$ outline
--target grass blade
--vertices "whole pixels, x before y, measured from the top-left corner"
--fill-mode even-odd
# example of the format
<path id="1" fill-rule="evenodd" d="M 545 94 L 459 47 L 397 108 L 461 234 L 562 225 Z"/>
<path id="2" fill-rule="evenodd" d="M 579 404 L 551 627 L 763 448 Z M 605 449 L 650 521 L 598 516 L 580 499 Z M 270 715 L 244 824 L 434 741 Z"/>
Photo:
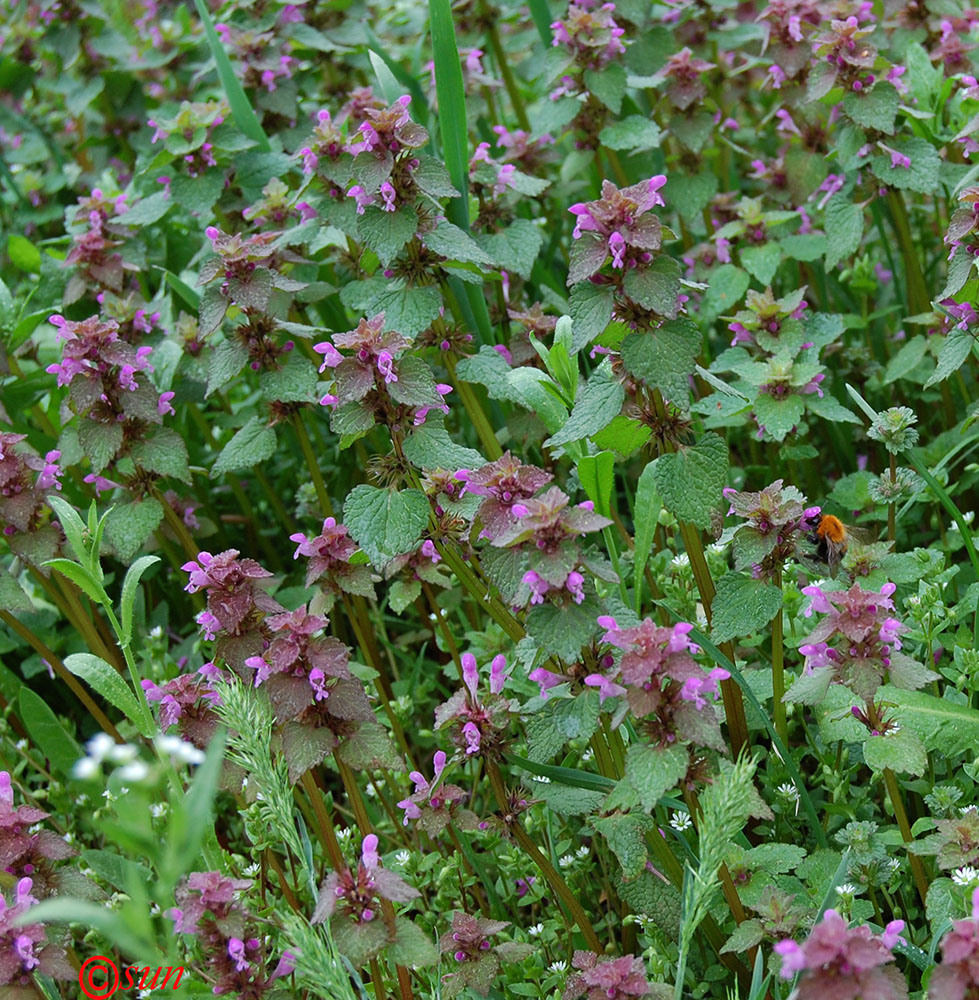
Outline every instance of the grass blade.
<path id="1" fill-rule="evenodd" d="M 216 31 L 212 20 L 202 0 L 194 0 L 195 7 L 203 25 L 206 37 L 214 59 L 219 77 L 226 94 L 235 123 L 244 135 L 255 142 L 262 151 L 269 152 L 271 148 L 260 122 L 235 74 L 229 58 Z"/>

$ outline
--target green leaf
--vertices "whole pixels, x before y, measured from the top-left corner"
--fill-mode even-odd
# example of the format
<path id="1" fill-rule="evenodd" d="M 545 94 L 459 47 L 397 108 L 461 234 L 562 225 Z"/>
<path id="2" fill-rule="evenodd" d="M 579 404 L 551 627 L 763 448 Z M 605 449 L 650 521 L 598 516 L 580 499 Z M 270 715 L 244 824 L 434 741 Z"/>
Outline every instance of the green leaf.
<path id="1" fill-rule="evenodd" d="M 945 380 L 961 367 L 968 358 L 976 341 L 970 331 L 953 328 L 945 338 L 940 350 L 936 369 L 925 384 L 926 388 Z"/>
<path id="2" fill-rule="evenodd" d="M 128 718 L 145 738 L 149 738 L 154 734 L 146 727 L 141 707 L 136 696 L 121 675 L 110 665 L 99 657 L 89 653 L 76 653 L 65 657 L 64 664 L 71 673 L 80 678 Z"/>
<path id="3" fill-rule="evenodd" d="M 938 297 L 939 300 L 956 295 L 964 286 L 969 279 L 976 262 L 975 258 L 963 248 L 958 248 L 948 266 L 948 277 L 945 287 Z"/>
<path id="4" fill-rule="evenodd" d="M 387 957 L 393 962 L 412 969 L 424 968 L 437 964 L 440 955 L 435 945 L 427 936 L 423 930 L 406 917 L 398 916 L 395 920 L 393 939 L 389 941 L 386 951 Z"/>
<path id="5" fill-rule="evenodd" d="M 32 740 L 48 760 L 53 769 L 65 777 L 69 777 L 76 762 L 84 755 L 78 744 L 66 731 L 43 699 L 27 687 L 23 687 L 20 691 L 19 698 L 20 716 Z"/>
<path id="6" fill-rule="evenodd" d="M 670 206 L 675 206 L 681 217 L 688 225 L 693 225 L 718 191 L 717 175 L 712 172 L 700 172 L 690 175 L 671 173 L 664 194 Z"/>
<path id="7" fill-rule="evenodd" d="M 507 759 L 516 766 L 533 774 L 548 778 L 551 782 L 578 789 L 582 789 L 606 795 L 616 787 L 616 782 L 601 775 L 583 771 L 579 769 L 551 765 L 528 759 L 515 754 L 508 754 Z M 570 703 L 579 699 L 565 699 Z M 544 712 L 531 718 L 539 718 Z"/>
<path id="8" fill-rule="evenodd" d="M 655 824 L 651 817 L 643 814 L 623 813 L 615 813 L 610 816 L 592 820 L 592 825 L 606 840 L 610 848 L 616 855 L 622 868 L 623 877 L 627 880 L 635 879 L 644 871 L 647 860 L 647 853 L 645 835 Z"/>
<path id="9" fill-rule="evenodd" d="M 763 285 L 769 285 L 774 277 L 781 259 L 782 251 L 778 242 L 770 242 L 762 245 L 746 247 L 740 251 L 740 262 L 743 268 Z"/>
<path id="10" fill-rule="evenodd" d="M 103 471 L 116 455 L 122 445 L 123 439 L 123 429 L 121 423 L 103 424 L 86 418 L 81 423 L 78 433 L 78 440 L 84 454 L 90 460 L 93 472 L 97 474 Z"/>
<path id="11" fill-rule="evenodd" d="M 849 257 L 859 248 L 863 233 L 863 211 L 861 207 L 850 202 L 842 195 L 837 194 L 830 199 L 825 208 L 825 225 L 827 240 L 826 271 L 834 269 L 841 261 Z"/>
<path id="12" fill-rule="evenodd" d="M 125 218 L 121 220 L 124 225 L 132 227 L 141 227 L 150 225 L 163 217 L 174 202 L 165 191 L 161 191 L 146 198 L 141 199 L 125 212 Z"/>
<path id="13" fill-rule="evenodd" d="M 643 268 L 634 268 L 627 271 L 624 283 L 624 290 L 629 297 L 646 309 L 652 310 L 668 318 L 676 317 L 677 310 L 677 297 L 681 288 L 680 281 L 681 271 L 679 263 L 671 257 L 659 256 L 649 265 Z"/>
<path id="14" fill-rule="evenodd" d="M 400 614 L 420 596 L 422 592 L 420 580 L 407 581 L 399 579 L 393 582 L 388 591 L 388 607 L 396 614 Z"/>
<path id="15" fill-rule="evenodd" d="M 164 512 L 162 505 L 154 497 L 145 497 L 144 499 L 125 504 L 114 506 L 109 512 L 106 520 L 105 531 L 106 537 L 119 560 L 127 564 L 149 538 L 163 520 Z"/>
<path id="16" fill-rule="evenodd" d="M 651 388 L 658 388 L 665 399 L 684 410 L 688 410 L 689 398 L 688 376 L 693 373 L 701 347 L 701 333 L 691 320 L 684 316 L 665 323 L 653 332 L 628 335 L 621 347 L 622 362 L 629 373 L 640 378 Z"/>
<path id="17" fill-rule="evenodd" d="M 12 264 L 21 271 L 28 273 L 40 273 L 41 267 L 41 253 L 27 238 L 22 235 L 14 233 L 9 235 L 7 241 L 7 254 Z"/>
<path id="18" fill-rule="evenodd" d="M 149 885 L 154 877 L 150 869 L 143 865 L 111 851 L 98 849 L 87 849 L 80 852 L 82 860 L 91 867 L 98 876 L 115 888 L 128 894 L 134 886 Z"/>
<path id="19" fill-rule="evenodd" d="M 640 599 L 642 578 L 646 563 L 652 550 L 653 538 L 662 504 L 656 487 L 654 463 L 649 463 L 643 467 L 638 480 L 635 497 L 634 520 L 635 527 L 634 546 L 634 586 L 637 603 Z"/>
<path id="20" fill-rule="evenodd" d="M 644 744 L 634 744 L 628 748 L 626 756 L 625 778 L 637 792 L 644 809 L 649 813 L 654 809 L 663 795 L 677 784 L 685 775 L 689 766 L 689 756 L 687 750 L 683 747 L 654 748 Z"/>
<path id="21" fill-rule="evenodd" d="M 602 145 L 612 150 L 647 150 L 659 147 L 662 135 L 662 131 L 654 121 L 642 115 L 630 115 L 603 128 L 598 137 Z"/>
<path id="22" fill-rule="evenodd" d="M 887 185 L 924 194 L 930 194 L 939 188 L 939 174 L 942 161 L 935 147 L 925 138 L 895 138 L 888 145 L 899 153 L 908 157 L 911 162 L 910 167 L 892 166 L 891 154 L 884 152 L 872 157 L 870 163 L 871 172 Z"/>
<path id="23" fill-rule="evenodd" d="M 185 483 L 191 483 L 188 461 L 187 448 L 182 437 L 175 431 L 169 428 L 156 428 L 149 437 L 134 443 L 129 453 L 134 462 L 144 469 L 162 476 L 167 476 Z"/>
<path id="24" fill-rule="evenodd" d="M 544 442 L 544 446 L 551 449 L 586 438 L 604 428 L 620 411 L 626 395 L 620 382 L 611 376 L 611 371 L 607 368 L 598 371 L 583 385 L 569 417 L 560 430 Z"/>
<path id="25" fill-rule="evenodd" d="M 224 761 L 227 736 L 226 731 L 221 727 L 210 739 L 204 762 L 200 764 L 179 807 L 171 810 L 168 834 L 168 847 L 174 853 L 177 869 L 185 873 L 196 865 L 204 842 L 209 830 L 213 830 L 215 798 Z"/>
<path id="26" fill-rule="evenodd" d="M 268 426 L 261 417 L 252 417 L 234 436 L 224 447 L 212 467 L 210 475 L 212 479 L 229 472 L 234 472 L 251 467 L 267 460 L 274 454 L 276 447 L 276 435 L 274 429 Z"/>
<path id="27" fill-rule="evenodd" d="M 722 643 L 737 637 L 748 636 L 758 630 L 763 630 L 782 608 L 782 594 L 780 588 L 740 573 L 728 572 L 717 581 L 712 617 L 711 636 L 715 643 Z"/>
<path id="28" fill-rule="evenodd" d="M 611 516 L 611 499 L 614 483 L 614 454 L 609 451 L 602 451 L 595 455 L 584 455 L 577 463 L 578 476 L 582 486 L 598 513 L 606 518 Z"/>
<path id="29" fill-rule="evenodd" d="M 121 641 L 124 646 L 129 644 L 132 638 L 132 630 L 135 601 L 140 581 L 144 573 L 153 565 L 160 561 L 159 556 L 147 555 L 137 560 L 128 570 L 124 579 L 120 598 L 122 636 Z"/>
<path id="30" fill-rule="evenodd" d="M 570 313 L 573 323 L 573 352 L 576 353 L 603 333 L 611 320 L 614 301 L 614 292 L 607 286 L 598 286 L 586 281 L 573 286 L 570 295 Z"/>
<path id="31" fill-rule="evenodd" d="M 572 604 L 562 608 L 548 603 L 531 608 L 527 618 L 527 630 L 536 642 L 550 654 L 557 656 L 570 663 L 579 658 L 582 646 L 588 643 L 596 631 L 596 618 L 600 611 L 592 597 L 587 597 L 582 604 Z"/>
<path id="32" fill-rule="evenodd" d="M 792 393 L 781 398 L 762 392 L 753 401 L 752 406 L 759 425 L 765 428 L 766 434 L 777 441 L 782 441 L 785 437 L 801 420 L 806 407 L 806 401 L 802 396 Z"/>
<path id="33" fill-rule="evenodd" d="M 458 227 L 469 230 L 468 188 L 469 140 L 464 81 L 456 39 L 451 0 L 429 0 L 429 7 L 439 124 L 445 164 L 453 185 L 461 193 L 449 203 L 449 217 Z"/>
<path id="34" fill-rule="evenodd" d="M 461 468 L 478 468 L 487 462 L 478 451 L 458 444 L 450 438 L 439 413 L 429 413 L 424 424 L 414 430 L 405 442 L 403 448 L 405 456 L 413 465 L 424 470 L 435 469 L 455 470 Z"/>
<path id="35" fill-rule="evenodd" d="M 99 583 L 86 568 L 68 559 L 60 558 L 46 561 L 43 566 L 55 569 L 76 585 L 90 598 L 97 603 L 103 603 L 106 599 L 105 592 Z"/>
<path id="36" fill-rule="evenodd" d="M 350 308 L 364 315 L 371 315 L 383 311 L 386 315 L 386 327 L 411 338 L 426 329 L 439 314 L 442 301 L 438 286 L 406 286 L 403 280 L 397 279 L 390 280 L 382 277 L 359 282 L 352 282 L 344 287 L 340 295 L 341 301 Z"/>
<path id="37" fill-rule="evenodd" d="M 712 512 L 719 506 L 728 468 L 728 449 L 724 440 L 712 432 L 708 432 L 692 447 L 681 446 L 676 453 L 661 455 L 654 463 L 654 480 L 665 507 L 679 519 L 702 529 L 710 527 Z"/>
<path id="38" fill-rule="evenodd" d="M 14 577 L 7 569 L 0 567 L 0 607 L 14 615 L 30 613 L 35 610 L 31 600 Z"/>
<path id="39" fill-rule="evenodd" d="M 131 956 L 139 962 L 149 958 L 148 946 L 144 939 L 133 932 L 124 914 L 100 904 L 64 896 L 43 900 L 31 909 L 29 918 L 24 922 L 64 923 L 80 925 L 86 932 L 94 930 L 105 936 L 115 947 Z"/>
<path id="40" fill-rule="evenodd" d="M 787 258 L 805 262 L 812 262 L 821 259 L 827 251 L 828 243 L 826 236 L 822 234 L 796 234 L 781 239 L 780 243 L 784 254 Z"/>
<path id="41" fill-rule="evenodd" d="M 700 312 L 700 315 L 710 322 L 725 313 L 731 313 L 743 297 L 750 284 L 749 274 L 732 264 L 723 264 L 711 274 Z"/>
<path id="42" fill-rule="evenodd" d="M 558 754 L 569 741 L 587 742 L 598 729 L 600 708 L 598 692 L 590 689 L 573 698 L 549 699 L 540 711 L 530 716 L 528 720 L 528 752 L 533 762 L 547 760 Z M 567 783 L 581 785 L 581 781 L 590 781 L 590 777 L 576 771 L 578 779 L 568 779 Z M 595 790 L 609 790 L 606 786 L 593 781 L 586 786 Z"/>
<path id="43" fill-rule="evenodd" d="M 517 218 L 499 233 L 481 234 L 476 237 L 480 245 L 496 264 L 527 279 L 531 277 L 531 272 L 543 242 L 542 230 L 529 220 Z"/>
<path id="44" fill-rule="evenodd" d="M 313 363 L 299 351 L 293 351 L 284 365 L 274 370 L 264 370 L 259 377 L 259 385 L 266 400 L 293 403 L 312 403 L 317 401 L 317 372 Z"/>
<path id="45" fill-rule="evenodd" d="M 368 206 L 358 218 L 358 235 L 368 248 L 374 251 L 383 267 L 387 267 L 414 235 L 418 227 L 418 215 L 412 207 L 404 206 L 394 212 L 387 212 L 375 206 Z"/>
<path id="46" fill-rule="evenodd" d="M 490 266 L 494 263 L 492 258 L 468 233 L 449 222 L 444 221 L 439 223 L 435 229 L 422 236 L 422 243 L 430 250 L 450 260 Z"/>
<path id="47" fill-rule="evenodd" d="M 619 115 L 626 86 L 627 76 L 625 67 L 613 61 L 599 70 L 586 69 L 584 75 L 585 84 L 589 91 L 611 110 L 614 114 Z"/>
<path id="48" fill-rule="evenodd" d="M 269 151 L 271 147 L 259 121 L 234 71 L 203 0 L 194 0 L 195 6 L 204 28 L 205 35 L 217 68 L 219 78 L 224 89 L 236 124 L 243 134 L 254 141 L 261 150 Z"/>
<path id="49" fill-rule="evenodd" d="M 424 494 L 416 489 L 397 490 L 384 489 L 361 484 L 348 493 L 344 506 L 344 521 L 354 539 L 366 553 L 375 567 L 380 568 L 395 556 L 411 551 L 427 526 L 430 514 L 430 505 Z"/>
<path id="50" fill-rule="evenodd" d="M 864 761 L 873 771 L 878 772 L 889 769 L 893 772 L 922 776 L 928 768 L 928 760 L 925 748 L 913 730 L 902 728 L 896 732 L 868 737 L 863 746 Z"/>
<path id="51" fill-rule="evenodd" d="M 880 81 L 870 90 L 859 93 L 850 91 L 843 99 L 843 108 L 847 116 L 859 126 L 888 134 L 893 134 L 895 118 L 900 105 L 900 98 L 895 88 L 887 82 Z"/>

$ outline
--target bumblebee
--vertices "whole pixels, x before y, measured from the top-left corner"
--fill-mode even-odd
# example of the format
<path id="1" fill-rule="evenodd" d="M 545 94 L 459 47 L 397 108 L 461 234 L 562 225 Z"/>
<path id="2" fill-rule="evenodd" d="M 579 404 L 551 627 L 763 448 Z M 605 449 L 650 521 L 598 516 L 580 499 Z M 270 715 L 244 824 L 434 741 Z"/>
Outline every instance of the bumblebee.
<path id="1" fill-rule="evenodd" d="M 848 549 L 850 538 L 850 531 L 838 518 L 832 515 L 823 515 L 810 539 L 816 545 L 816 558 L 828 565 L 831 577 L 837 576 L 841 559 Z"/>

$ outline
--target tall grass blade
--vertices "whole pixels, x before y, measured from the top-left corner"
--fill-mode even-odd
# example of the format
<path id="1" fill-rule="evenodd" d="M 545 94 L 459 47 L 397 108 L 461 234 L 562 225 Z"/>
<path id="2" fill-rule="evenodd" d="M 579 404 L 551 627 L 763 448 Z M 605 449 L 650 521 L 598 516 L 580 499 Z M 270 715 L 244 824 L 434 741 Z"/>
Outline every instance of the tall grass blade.
<path id="1" fill-rule="evenodd" d="M 216 31 L 212 20 L 202 0 L 194 0 L 195 7 L 203 25 L 206 37 L 214 59 L 219 77 L 226 94 L 235 123 L 244 135 L 255 142 L 262 151 L 269 152 L 271 147 L 259 120 L 235 74 L 229 58 Z"/>

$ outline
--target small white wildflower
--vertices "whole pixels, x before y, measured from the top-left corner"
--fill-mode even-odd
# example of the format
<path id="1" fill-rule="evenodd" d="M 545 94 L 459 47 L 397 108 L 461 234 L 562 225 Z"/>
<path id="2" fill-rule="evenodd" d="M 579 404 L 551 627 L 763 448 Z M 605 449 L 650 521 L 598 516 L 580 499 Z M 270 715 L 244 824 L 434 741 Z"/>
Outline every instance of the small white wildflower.
<path id="1" fill-rule="evenodd" d="M 352 837 L 352 832 L 350 828 L 344 828 L 336 831 L 338 840 L 342 842 L 349 843 Z"/>
<path id="2" fill-rule="evenodd" d="M 643 914 L 637 914 L 635 917 L 635 922 L 639 925 L 642 930 L 646 931 L 655 923 L 651 916 Z"/>
<path id="3" fill-rule="evenodd" d="M 901 861 L 897 858 L 889 858 L 886 863 L 888 870 L 892 875 L 901 869 Z"/>
<path id="4" fill-rule="evenodd" d="M 159 905 L 155 903 L 150 903 L 150 914 L 154 916 L 159 915 L 161 911 Z"/>
<path id="5" fill-rule="evenodd" d="M 795 785 L 790 783 L 783 783 L 776 788 L 777 793 L 793 801 L 797 801 L 799 798 L 799 792 Z"/>
<path id="6" fill-rule="evenodd" d="M 162 626 L 158 625 L 151 629 L 149 634 L 151 638 L 158 639 L 163 636 L 163 630 Z"/>
<path id="7" fill-rule="evenodd" d="M 582 763 L 587 763 L 591 762 L 594 758 L 594 750 L 589 746 L 583 753 L 581 759 Z"/>
<path id="8" fill-rule="evenodd" d="M 84 805 L 88 803 L 89 799 L 87 793 L 82 793 L 77 796 L 77 800 L 76 800 L 79 805 Z"/>
<path id="9" fill-rule="evenodd" d="M 73 773 L 76 778 L 83 780 L 87 780 L 94 777 L 98 774 L 100 766 L 99 761 L 91 757 L 84 757 L 77 761 L 73 768 Z"/>
<path id="10" fill-rule="evenodd" d="M 254 862 L 245 867 L 242 874 L 246 877 L 254 877 L 260 872 L 260 865 L 256 862 Z"/>
<path id="11" fill-rule="evenodd" d="M 17 749 L 22 751 L 26 751 L 28 747 L 28 741 L 25 739 L 21 739 L 16 742 Z"/>
<path id="12" fill-rule="evenodd" d="M 538 775 L 533 779 L 537 782 L 543 784 L 550 784 L 551 780 L 548 776 Z"/>
<path id="13" fill-rule="evenodd" d="M 559 866 L 566 869 L 570 867 L 574 864 L 575 859 L 570 855 L 563 855 L 559 860 Z"/>
<path id="14" fill-rule="evenodd" d="M 532 926 L 527 929 L 528 934 L 534 937 L 538 936 L 543 933 L 544 929 L 543 923 L 538 923 Z"/>
<path id="15" fill-rule="evenodd" d="M 103 798 L 110 802 L 115 800 L 116 796 L 107 788 L 101 793 Z"/>
<path id="16" fill-rule="evenodd" d="M 112 751 L 116 744 L 112 738 L 106 733 L 98 733 L 89 740 L 86 745 L 89 756 L 100 762 Z"/>
<path id="17" fill-rule="evenodd" d="M 120 786 L 120 795 L 124 797 L 129 794 L 130 790 L 128 786 Z"/>
<path id="18" fill-rule="evenodd" d="M 964 806 L 959 808 L 960 814 L 964 816 L 971 812 L 975 812 L 978 808 L 974 805 Z"/>
<path id="19" fill-rule="evenodd" d="M 107 756 L 112 762 L 123 764 L 128 763 L 136 759 L 140 753 L 136 746 L 129 744 L 120 744 L 112 747 Z"/>
<path id="20" fill-rule="evenodd" d="M 591 850 L 587 845 L 583 845 L 576 850 L 576 855 L 578 858 L 583 860 L 588 858 L 591 854 Z"/>
<path id="21" fill-rule="evenodd" d="M 66 843 L 70 844 L 74 843 L 75 839 L 75 834 L 71 831 L 67 831 L 62 838 Z"/>
<path id="22" fill-rule="evenodd" d="M 952 876 L 953 883 L 959 886 L 967 887 L 979 882 L 979 870 L 971 866 L 964 866 L 953 871 Z"/>
<path id="23" fill-rule="evenodd" d="M 858 894 L 859 888 L 850 883 L 844 883 L 836 887 L 836 893 L 842 898 L 850 897 L 851 898 Z"/>
<path id="24" fill-rule="evenodd" d="M 692 828 L 693 822 L 689 814 L 685 812 L 674 811 L 670 819 L 670 826 L 678 832 L 682 832 Z"/>
<path id="25" fill-rule="evenodd" d="M 967 525 L 971 525 L 975 517 L 975 510 L 970 510 L 962 512 L 962 518 Z"/>
<path id="26" fill-rule="evenodd" d="M 365 790 L 367 797 L 372 798 L 376 798 L 378 794 L 373 784 L 368 783 Z"/>
<path id="27" fill-rule="evenodd" d="M 398 865 L 405 866 L 410 862 L 411 856 L 410 851 L 402 849 L 395 854 L 395 860 Z"/>
<path id="28" fill-rule="evenodd" d="M 150 813 L 155 818 L 161 818 L 166 814 L 168 807 L 168 803 L 162 802 L 164 803 L 155 803 L 150 805 Z"/>
<path id="29" fill-rule="evenodd" d="M 567 970 L 567 962 L 562 960 L 552 962 L 549 967 L 549 971 L 555 973 L 565 973 Z"/>
<path id="30" fill-rule="evenodd" d="M 671 559 L 671 566 L 678 569 L 688 567 L 690 562 L 688 554 L 684 552 L 677 555 Z"/>
<path id="31" fill-rule="evenodd" d="M 150 773 L 150 769 L 145 762 L 138 760 L 134 760 L 126 765 L 117 772 L 121 780 L 140 783 L 146 780 Z"/>

